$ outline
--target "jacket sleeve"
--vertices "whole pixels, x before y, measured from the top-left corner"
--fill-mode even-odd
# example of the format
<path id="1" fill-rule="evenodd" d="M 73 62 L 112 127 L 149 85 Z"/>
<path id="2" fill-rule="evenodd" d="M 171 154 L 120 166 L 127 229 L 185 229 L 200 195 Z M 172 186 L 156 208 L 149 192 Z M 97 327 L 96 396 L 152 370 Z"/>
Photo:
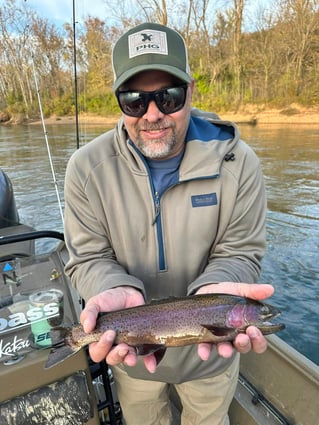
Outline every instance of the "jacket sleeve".
<path id="1" fill-rule="evenodd" d="M 248 149 L 239 174 L 233 174 L 231 163 L 224 163 L 221 178 L 228 181 L 222 187 L 233 188 L 227 192 L 223 191 L 221 195 L 222 199 L 220 213 L 223 217 L 220 220 L 220 226 L 215 240 L 211 248 L 206 266 L 202 274 L 191 283 L 188 288 L 188 294 L 193 294 L 201 287 L 208 284 L 226 281 L 252 283 L 258 281 L 261 269 L 261 261 L 265 253 L 266 237 L 265 223 L 267 206 L 264 182 L 259 160 L 249 147 Z"/>
<path id="2" fill-rule="evenodd" d="M 140 280 L 126 272 L 125 268 L 118 263 L 110 242 L 107 229 L 107 224 L 103 224 L 98 221 L 90 204 L 87 192 L 87 177 L 81 167 L 81 158 L 76 153 L 70 158 L 66 172 L 64 197 L 65 195 L 65 239 L 69 255 L 69 259 L 65 267 L 66 274 L 70 277 L 72 284 L 78 291 L 82 298 L 86 300 L 108 289 L 120 286 L 131 286 L 141 291 L 145 297 L 144 285 Z"/>

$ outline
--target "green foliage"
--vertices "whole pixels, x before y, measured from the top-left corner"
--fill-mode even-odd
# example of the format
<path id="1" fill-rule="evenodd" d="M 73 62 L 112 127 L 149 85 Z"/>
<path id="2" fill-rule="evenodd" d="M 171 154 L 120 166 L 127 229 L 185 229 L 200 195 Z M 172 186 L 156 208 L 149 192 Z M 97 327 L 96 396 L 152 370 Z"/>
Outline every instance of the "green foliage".
<path id="1" fill-rule="evenodd" d="M 303 2 L 304 8 L 299 8 L 299 2 L 280 2 L 281 6 L 273 15 L 261 14 L 258 22 L 252 23 L 255 32 L 242 33 L 242 13 L 246 14 L 246 9 L 236 10 L 236 5 L 242 8 L 245 2 L 233 2 L 234 7 L 223 11 L 217 9 L 213 15 L 208 7 L 208 2 L 202 3 L 203 7 L 195 10 L 193 2 L 185 2 L 182 15 L 174 21 L 174 11 L 168 17 L 168 25 L 176 28 L 185 38 L 192 70 L 196 83 L 193 99 L 194 107 L 221 112 L 246 104 L 264 104 L 284 109 L 292 103 L 310 106 L 319 104 L 319 82 L 318 75 L 319 49 L 318 36 L 319 32 L 318 1 Z M 74 86 L 73 35 L 72 25 L 66 24 L 63 31 L 40 17 L 26 4 L 21 8 L 16 8 L 17 0 L 6 0 L 0 14 L 0 99 L 1 109 L 7 109 L 10 114 L 24 114 L 29 117 L 39 116 L 32 66 L 34 62 L 38 79 L 43 110 L 45 117 L 52 115 L 61 116 L 75 114 Z M 103 115 L 117 114 L 119 110 L 112 88 L 113 73 L 110 58 L 112 45 L 122 32 L 136 23 L 130 9 L 121 19 L 122 25 L 107 24 L 111 21 L 88 16 L 82 27 L 78 25 L 77 50 L 79 111 Z M 148 17 L 164 16 L 150 8 Z M 124 3 L 119 1 L 119 10 Z"/>
<path id="2" fill-rule="evenodd" d="M 14 116 L 17 114 L 21 114 L 26 115 L 27 111 L 21 95 L 16 95 L 15 93 L 11 92 L 6 98 L 6 103 L 5 101 L 6 106 L 5 108 L 8 113 L 10 116 Z"/>
<path id="3" fill-rule="evenodd" d="M 193 97 L 193 105 L 198 108 L 206 110 L 210 110 L 211 106 L 211 97 L 210 78 L 209 74 L 202 74 L 198 72 L 194 72 L 193 77 L 195 81 L 195 89 Z"/>
<path id="4" fill-rule="evenodd" d="M 45 115 L 48 116 L 54 114 L 58 116 L 62 116 L 74 114 L 75 112 L 75 104 L 74 97 L 73 93 L 71 94 L 66 94 L 59 97 L 53 99 L 52 103 L 47 104 L 47 107 Z"/>
<path id="5" fill-rule="evenodd" d="M 210 92 L 210 76 L 208 73 L 204 74 L 200 74 L 199 72 L 195 72 L 194 71 L 193 76 L 196 82 L 196 86 L 198 91 L 201 95 L 204 95 Z"/>
<path id="6" fill-rule="evenodd" d="M 119 112 L 119 108 L 117 104 L 116 98 L 112 92 L 108 92 L 104 94 L 99 94 L 94 96 L 90 96 L 83 94 L 79 96 L 79 100 L 80 110 L 84 112 L 97 114 L 100 115 L 112 115 Z"/>

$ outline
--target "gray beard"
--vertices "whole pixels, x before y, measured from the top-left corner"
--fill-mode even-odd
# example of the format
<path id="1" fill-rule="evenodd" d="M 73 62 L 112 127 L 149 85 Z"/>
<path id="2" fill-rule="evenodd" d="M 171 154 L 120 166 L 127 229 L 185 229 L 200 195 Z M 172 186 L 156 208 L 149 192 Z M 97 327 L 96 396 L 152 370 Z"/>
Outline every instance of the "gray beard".
<path id="1" fill-rule="evenodd" d="M 146 157 L 152 159 L 161 159 L 167 157 L 171 153 L 173 149 L 176 144 L 176 136 L 175 131 L 172 137 L 167 141 L 162 139 L 154 140 L 151 142 L 146 143 L 143 139 L 137 137 L 136 145 L 142 154 Z"/>

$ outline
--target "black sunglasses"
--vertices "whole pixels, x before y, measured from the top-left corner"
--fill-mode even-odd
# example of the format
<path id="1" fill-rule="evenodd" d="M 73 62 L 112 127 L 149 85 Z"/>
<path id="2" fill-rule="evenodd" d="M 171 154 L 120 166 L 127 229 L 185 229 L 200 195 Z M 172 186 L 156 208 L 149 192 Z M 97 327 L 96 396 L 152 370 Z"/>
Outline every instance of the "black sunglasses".
<path id="1" fill-rule="evenodd" d="M 120 107 L 123 113 L 132 117 L 142 117 L 147 112 L 150 101 L 154 100 L 159 110 L 165 114 L 170 114 L 181 110 L 185 105 L 187 89 L 188 88 L 187 84 L 182 84 L 182 85 L 171 87 L 149 92 L 143 91 L 118 91 L 116 95 Z"/>

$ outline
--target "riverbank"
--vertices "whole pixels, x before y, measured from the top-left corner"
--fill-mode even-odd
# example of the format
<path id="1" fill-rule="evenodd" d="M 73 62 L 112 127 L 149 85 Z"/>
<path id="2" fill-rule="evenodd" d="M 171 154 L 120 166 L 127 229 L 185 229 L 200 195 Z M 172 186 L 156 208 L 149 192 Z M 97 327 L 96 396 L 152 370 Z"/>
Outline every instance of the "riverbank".
<path id="1" fill-rule="evenodd" d="M 288 107 L 281 109 L 265 109 L 252 105 L 248 105 L 242 108 L 238 111 L 220 112 L 219 115 L 222 120 L 232 121 L 238 124 L 260 125 L 271 124 L 283 125 L 287 124 L 292 125 L 297 125 L 301 124 L 310 125 L 319 125 L 319 107 L 306 108 L 296 104 L 293 104 Z M 102 116 L 91 114 L 79 114 L 79 125 L 105 125 L 106 127 L 113 126 L 118 120 L 121 115 L 107 116 Z M 45 124 L 75 124 L 75 116 L 65 116 L 61 117 L 53 116 L 45 119 Z M 31 120 L 23 121 L 22 124 L 35 125 L 41 124 L 41 119 L 33 119 Z M 19 124 L 18 120 L 12 120 L 3 124 Z"/>
<path id="2" fill-rule="evenodd" d="M 238 112 L 229 112 L 220 114 L 222 119 L 233 121 L 239 124 L 258 124 L 262 125 L 267 124 L 277 124 L 282 125 L 286 124 L 293 125 L 303 124 L 312 125 L 319 125 L 319 107 L 306 108 L 296 104 L 293 104 L 288 107 L 281 109 L 267 109 L 261 110 L 253 106 L 248 105 Z"/>

